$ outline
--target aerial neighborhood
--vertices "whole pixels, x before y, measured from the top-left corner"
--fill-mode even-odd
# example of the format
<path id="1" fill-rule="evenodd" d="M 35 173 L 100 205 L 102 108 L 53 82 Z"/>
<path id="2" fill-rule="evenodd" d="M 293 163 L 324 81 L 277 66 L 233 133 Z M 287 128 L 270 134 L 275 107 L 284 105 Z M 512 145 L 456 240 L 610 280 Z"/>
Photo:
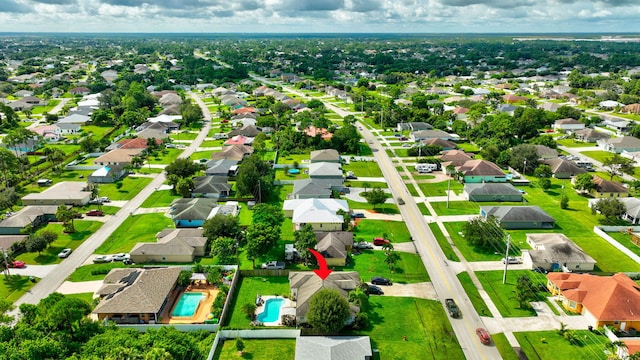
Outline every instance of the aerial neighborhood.
<path id="1" fill-rule="evenodd" d="M 640 355 L 640 131 L 640 57 L 624 39 L 610 43 L 599 38 L 542 40 L 514 37 L 408 38 L 383 36 L 283 38 L 273 37 L 142 37 L 22 36 L 0 35 L 0 268 L 0 359 L 339 359 L 558 359 L 637 359 Z"/>

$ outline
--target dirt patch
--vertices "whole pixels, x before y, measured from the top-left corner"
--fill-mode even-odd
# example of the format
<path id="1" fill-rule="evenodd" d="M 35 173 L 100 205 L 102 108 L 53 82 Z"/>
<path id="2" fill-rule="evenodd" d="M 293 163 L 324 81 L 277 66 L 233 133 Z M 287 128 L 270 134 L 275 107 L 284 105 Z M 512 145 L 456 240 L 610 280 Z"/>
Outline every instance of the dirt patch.
<path id="1" fill-rule="evenodd" d="M 385 296 L 395 296 L 412 297 L 428 299 L 437 299 L 437 295 L 435 290 L 433 286 L 430 282 L 421 282 L 423 283 L 403 284 L 394 284 L 390 286 L 380 286 L 384 292 Z"/>

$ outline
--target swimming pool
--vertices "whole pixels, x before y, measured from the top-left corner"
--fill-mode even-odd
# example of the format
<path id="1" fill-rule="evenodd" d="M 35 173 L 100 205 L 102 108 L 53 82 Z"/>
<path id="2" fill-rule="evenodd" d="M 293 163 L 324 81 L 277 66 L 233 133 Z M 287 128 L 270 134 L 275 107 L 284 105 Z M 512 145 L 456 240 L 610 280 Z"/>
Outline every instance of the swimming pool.
<path id="1" fill-rule="evenodd" d="M 181 317 L 189 317 L 194 315 L 197 310 L 198 306 L 200 302 L 205 296 L 205 294 L 198 292 L 188 292 L 182 294 L 179 299 L 173 311 L 172 316 Z"/>
<path id="2" fill-rule="evenodd" d="M 264 311 L 257 316 L 258 321 L 263 322 L 274 322 L 279 320 L 280 310 L 284 302 L 284 298 L 272 298 L 266 300 L 264 307 Z"/>
<path id="3" fill-rule="evenodd" d="M 296 174 L 300 174 L 300 170 L 298 169 L 297 169 L 293 168 L 295 169 L 290 169 L 289 168 L 288 173 L 293 175 Z"/>

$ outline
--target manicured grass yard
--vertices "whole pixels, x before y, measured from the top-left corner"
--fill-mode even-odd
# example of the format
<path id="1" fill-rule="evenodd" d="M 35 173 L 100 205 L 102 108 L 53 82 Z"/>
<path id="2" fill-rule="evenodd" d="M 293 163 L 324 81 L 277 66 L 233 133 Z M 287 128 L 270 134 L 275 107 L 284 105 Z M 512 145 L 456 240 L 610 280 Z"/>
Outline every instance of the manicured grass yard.
<path id="1" fill-rule="evenodd" d="M 172 195 L 170 190 L 157 190 L 150 195 L 143 203 L 140 207 L 144 208 L 167 207 L 176 199 L 181 197 L 178 195 Z"/>
<path id="2" fill-rule="evenodd" d="M 348 164 L 343 164 L 342 167 L 344 171 L 353 171 L 355 176 L 360 177 L 383 177 L 382 173 L 377 163 L 372 161 L 352 161 Z"/>
<path id="3" fill-rule="evenodd" d="M 114 262 L 98 264 L 94 264 L 84 265 L 79 267 L 69 276 L 67 280 L 73 282 L 79 282 L 101 280 L 105 278 L 107 272 L 112 269 L 117 268 L 131 267 L 119 261 L 118 262 Z M 92 274 L 93 271 L 106 272 L 102 274 Z"/>
<path id="4" fill-rule="evenodd" d="M 613 153 L 607 151 L 599 150 L 595 150 L 593 151 L 585 151 L 580 153 L 582 154 L 597 161 L 602 162 L 606 159 L 613 157 Z"/>
<path id="5" fill-rule="evenodd" d="M 175 160 L 184 150 L 176 148 L 169 148 L 167 149 L 163 149 L 157 152 L 157 156 L 148 158 L 146 163 L 157 164 L 169 164 Z"/>
<path id="6" fill-rule="evenodd" d="M 129 252 L 137 242 L 156 242 L 156 233 L 166 228 L 173 228 L 174 226 L 171 220 L 162 214 L 156 213 L 151 214 L 135 215 L 128 216 L 121 226 L 112 233 L 109 237 L 95 252 L 99 254 L 112 254 L 122 252 Z"/>
<path id="7" fill-rule="evenodd" d="M 151 178 L 143 177 L 126 177 L 120 181 L 123 185 L 118 188 L 117 183 L 111 184 L 99 184 L 99 195 L 108 197 L 112 200 L 130 200 L 134 197 L 153 180 Z"/>
<path id="8" fill-rule="evenodd" d="M 50 230 L 58 234 L 58 239 L 55 241 L 46 249 L 39 254 L 37 252 L 20 254 L 16 259 L 23 261 L 29 265 L 41 265 L 58 263 L 63 260 L 56 256 L 60 251 L 66 248 L 76 249 L 80 244 L 101 227 L 102 223 L 97 221 L 77 220 L 73 222 L 77 232 L 69 234 L 63 233 L 63 227 L 61 223 L 48 223 L 44 229 Z"/>
<path id="9" fill-rule="evenodd" d="M 217 150 L 216 151 L 212 150 L 207 150 L 209 151 L 198 151 L 193 153 L 190 157 L 190 159 L 196 160 L 205 159 L 208 161 L 209 160 L 211 160 L 212 154 L 215 152 L 221 152 Z"/>
<path id="10" fill-rule="evenodd" d="M 195 140 L 198 134 L 197 132 L 180 131 L 182 132 L 172 133 L 169 137 L 174 140 Z"/>
<path id="11" fill-rule="evenodd" d="M 631 241 L 631 235 L 626 233 L 614 232 L 609 232 L 607 234 L 629 249 L 637 255 L 640 256 L 640 246 L 637 245 Z"/>
<path id="12" fill-rule="evenodd" d="M 290 290 L 288 277 L 284 276 L 278 277 L 242 277 L 238 283 L 237 292 L 233 298 L 232 303 L 232 309 L 227 326 L 231 328 L 251 328 L 249 325 L 250 321 L 241 310 L 242 306 L 247 303 L 254 303 L 258 294 L 263 295 L 279 295 L 290 294 Z"/>
<path id="13" fill-rule="evenodd" d="M 357 271 L 362 279 L 368 282 L 372 276 L 378 276 L 386 277 L 397 283 L 413 283 L 430 281 L 429 276 L 426 271 L 424 265 L 418 255 L 410 253 L 401 252 L 397 252 L 401 259 L 396 264 L 393 274 L 389 269 L 388 265 L 384 261 L 386 257 L 384 251 L 374 250 L 364 250 L 361 254 L 352 256 L 351 263 L 342 269 L 345 271 Z"/>
<path id="14" fill-rule="evenodd" d="M 504 251 L 505 247 L 501 247 L 498 249 L 486 250 L 478 249 L 468 244 L 467 240 L 465 239 L 458 233 L 462 231 L 465 222 L 446 222 L 444 225 L 452 240 L 465 259 L 468 261 L 497 261 L 504 257 Z M 498 254 L 494 254 L 494 252 L 498 252 Z"/>
<path id="15" fill-rule="evenodd" d="M 11 275 L 11 281 L 6 279 L 3 275 L 0 285 L 0 297 L 9 301 L 13 303 L 17 300 L 34 286 L 35 284 L 29 281 L 28 276 Z"/>
<path id="16" fill-rule="evenodd" d="M 424 194 L 424 195 L 428 197 L 435 196 L 447 196 L 446 191 L 448 188 L 448 181 L 441 181 L 443 182 L 431 183 L 419 183 L 418 185 Z M 459 193 L 463 191 L 463 185 L 456 181 L 451 181 L 450 190 L 456 192 L 454 193 Z"/>
<path id="17" fill-rule="evenodd" d="M 574 139 L 561 139 L 556 141 L 559 145 L 571 148 L 588 147 L 596 147 L 596 143 L 592 143 L 586 142 L 577 141 Z"/>
<path id="18" fill-rule="evenodd" d="M 379 350 L 379 358 L 387 360 L 392 359 L 463 359 L 464 355 L 442 306 L 439 302 L 430 300 L 405 297 L 372 296 L 368 299 L 370 307 L 367 312 L 371 327 L 365 330 L 347 332 L 351 335 L 369 335 L 372 342 L 372 348 Z M 403 341 L 403 336 L 407 336 L 407 341 Z"/>
<path id="19" fill-rule="evenodd" d="M 309 175 L 304 172 L 308 170 L 309 169 L 299 169 L 300 173 L 296 174 L 292 174 L 287 171 L 287 169 L 276 169 L 275 172 L 275 179 L 278 180 L 294 180 L 305 179 L 309 178 Z"/>
<path id="20" fill-rule="evenodd" d="M 250 359 L 266 359 L 293 360 L 295 356 L 296 339 L 243 339 L 245 348 L 241 357 L 235 346 L 235 339 L 228 339 L 219 344 L 216 352 L 213 358 L 215 360 Z"/>
<path id="21" fill-rule="evenodd" d="M 222 140 L 206 140 L 208 141 L 203 141 L 200 147 L 204 148 L 215 147 L 219 147 L 223 146 L 224 141 Z"/>
<path id="22" fill-rule="evenodd" d="M 429 227 L 434 235 L 439 245 L 447 259 L 454 261 L 460 261 L 459 258 L 453 250 L 453 248 L 444 235 L 437 223 L 428 223 Z"/>
<path id="23" fill-rule="evenodd" d="M 491 334 L 491 336 L 493 343 L 500 353 L 503 360 L 518 360 L 519 358 L 515 352 L 515 350 L 511 346 L 503 333 L 496 334 Z"/>
<path id="24" fill-rule="evenodd" d="M 447 202 L 430 202 L 435 211 L 437 215 L 458 215 L 479 214 L 479 204 L 474 202 L 468 201 L 449 201 L 449 207 L 447 208 Z"/>
<path id="25" fill-rule="evenodd" d="M 514 333 L 521 347 L 529 360 L 554 360 L 560 357 L 575 360 L 584 360 L 607 359 L 607 357 L 604 353 L 605 345 L 608 341 L 606 337 L 595 332 L 590 332 L 586 330 L 574 330 L 581 344 L 573 345 L 555 331 L 519 332 Z"/>
<path id="26" fill-rule="evenodd" d="M 91 305 L 93 302 L 93 292 L 86 292 L 86 293 L 66 294 L 65 297 L 69 298 L 78 299 L 82 300 Z"/>
<path id="27" fill-rule="evenodd" d="M 385 233 L 387 238 L 393 243 L 406 242 L 410 241 L 410 235 L 405 222 L 395 221 L 359 219 L 354 229 L 354 237 L 358 237 L 358 241 L 366 241 L 371 242 L 374 237 L 382 237 Z"/>
<path id="28" fill-rule="evenodd" d="M 483 316 L 492 317 L 492 315 L 481 296 L 477 288 L 473 283 L 470 275 L 466 272 L 461 272 L 457 276 L 466 293 L 469 297 L 473 306 L 477 313 Z"/>
<path id="29" fill-rule="evenodd" d="M 387 214 L 398 214 L 399 211 L 396 205 L 391 203 L 386 203 L 382 204 L 376 205 L 375 212 Z M 349 199 L 345 199 L 348 203 L 350 209 L 374 210 L 373 204 L 366 203 L 353 201 Z"/>
<path id="30" fill-rule="evenodd" d="M 277 163 L 280 164 L 286 164 L 293 165 L 294 162 L 297 162 L 299 164 L 309 161 L 310 154 L 293 154 L 285 155 L 279 154 L 278 156 Z"/>
<path id="31" fill-rule="evenodd" d="M 507 280 L 505 284 L 502 284 L 503 271 L 481 271 L 475 273 L 484 288 L 500 312 L 504 317 L 519 317 L 536 316 L 536 312 L 532 309 L 520 309 L 517 300 L 515 299 L 514 292 L 517 280 L 519 276 L 526 275 L 530 277 L 535 287 L 539 283 L 544 284 L 547 282 L 542 282 L 544 277 L 537 280 L 534 272 L 527 270 L 509 270 L 507 274 Z M 540 293 L 545 295 L 548 293 Z"/>

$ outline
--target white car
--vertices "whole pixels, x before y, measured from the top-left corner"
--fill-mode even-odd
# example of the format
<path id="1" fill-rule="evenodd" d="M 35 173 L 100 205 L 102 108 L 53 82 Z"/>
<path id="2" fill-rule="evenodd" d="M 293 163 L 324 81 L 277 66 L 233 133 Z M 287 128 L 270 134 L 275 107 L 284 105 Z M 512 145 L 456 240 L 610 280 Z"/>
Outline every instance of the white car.
<path id="1" fill-rule="evenodd" d="M 60 258 L 66 258 L 72 253 L 72 249 L 68 248 L 64 248 L 57 256 Z"/>
<path id="2" fill-rule="evenodd" d="M 522 259 L 517 257 L 509 257 L 508 259 L 508 263 L 511 264 L 520 264 L 522 263 Z M 501 260 L 504 265 L 507 261 L 507 259 L 503 258 Z"/>
<path id="3" fill-rule="evenodd" d="M 92 261 L 95 263 L 107 263 L 112 261 L 113 260 L 111 256 L 105 255 L 100 255 L 95 257 L 94 257 Z"/>
<path id="4" fill-rule="evenodd" d="M 113 261 L 123 261 L 125 260 L 130 259 L 130 255 L 127 253 L 120 253 L 112 256 Z"/>

